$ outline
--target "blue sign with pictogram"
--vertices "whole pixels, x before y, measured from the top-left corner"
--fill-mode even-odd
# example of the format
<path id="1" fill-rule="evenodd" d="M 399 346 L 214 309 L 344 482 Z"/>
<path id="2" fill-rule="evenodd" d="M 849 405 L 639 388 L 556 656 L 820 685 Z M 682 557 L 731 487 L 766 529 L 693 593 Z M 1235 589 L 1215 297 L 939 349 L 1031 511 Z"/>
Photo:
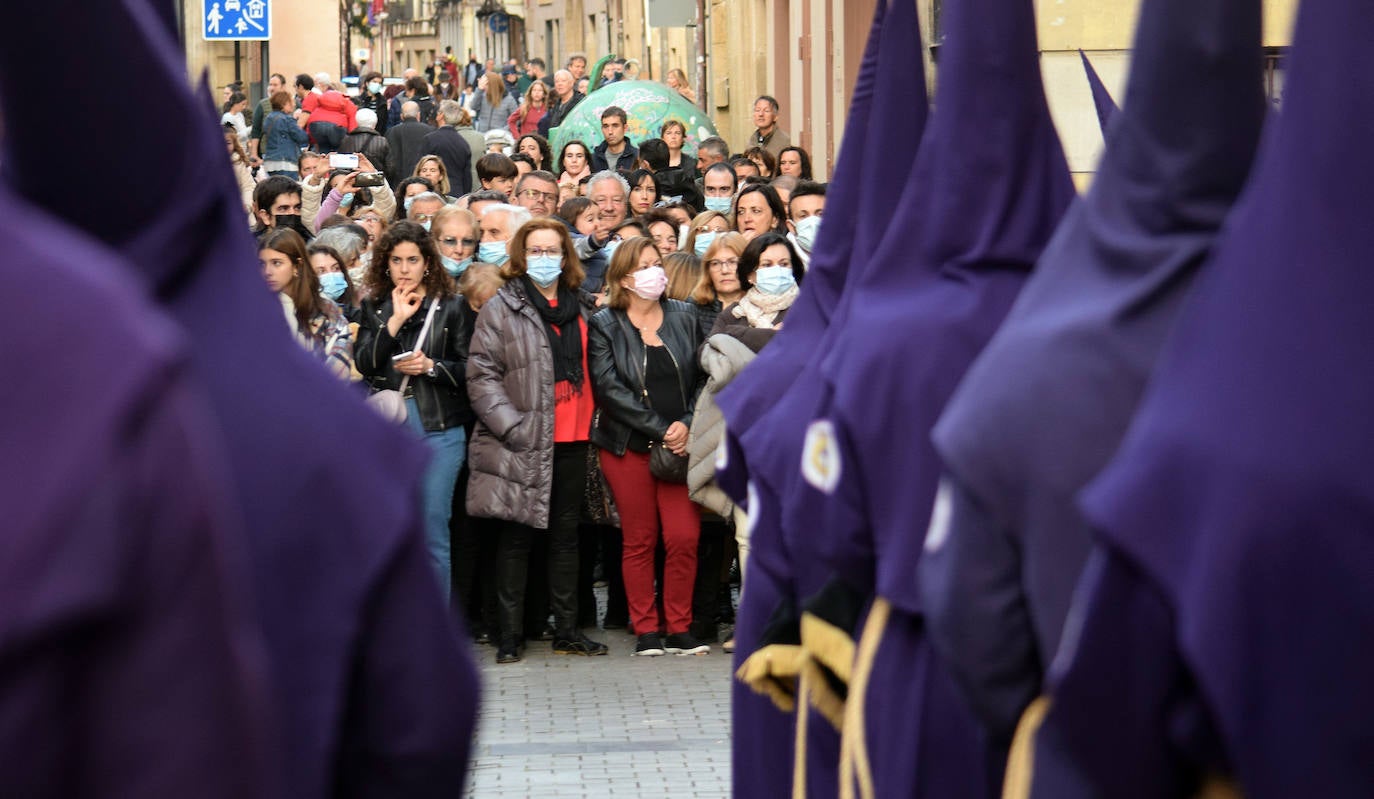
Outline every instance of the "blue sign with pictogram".
<path id="1" fill-rule="evenodd" d="M 504 34 L 508 32 L 510 20 L 508 15 L 503 12 L 495 12 L 489 18 L 489 27 L 492 33 L 497 34 Z"/>
<path id="2" fill-rule="evenodd" d="M 202 31 L 204 39 L 210 41 L 258 41 L 271 39 L 271 13 L 269 0 L 202 0 Z"/>

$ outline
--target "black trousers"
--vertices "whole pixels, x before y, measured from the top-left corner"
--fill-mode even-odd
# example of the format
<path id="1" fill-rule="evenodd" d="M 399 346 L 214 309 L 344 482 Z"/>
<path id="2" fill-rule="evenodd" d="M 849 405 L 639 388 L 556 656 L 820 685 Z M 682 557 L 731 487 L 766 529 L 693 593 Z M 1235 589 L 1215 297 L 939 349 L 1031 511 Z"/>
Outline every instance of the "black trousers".
<path id="1" fill-rule="evenodd" d="M 693 592 L 692 625 L 690 632 L 699 639 L 709 642 L 717 641 L 717 629 L 716 620 L 718 599 L 721 582 L 721 566 L 725 556 L 725 540 L 732 537 L 731 527 L 723 520 L 711 514 L 703 514 L 698 549 L 697 573 Z"/>
<path id="2" fill-rule="evenodd" d="M 524 637 L 526 585 L 531 551 L 537 537 L 542 536 L 547 544 L 548 595 L 556 632 L 563 634 L 577 630 L 578 520 L 585 487 L 586 442 L 556 444 L 554 452 L 553 481 L 548 530 L 541 530 L 513 522 L 504 523 L 498 549 L 499 568 L 497 586 L 500 638 L 519 640 Z"/>
<path id="3" fill-rule="evenodd" d="M 460 472 L 455 490 L 450 525 L 453 579 L 453 596 L 456 612 L 465 614 L 471 628 L 475 633 L 494 632 L 497 628 L 497 549 L 503 521 L 468 516 L 466 510 L 466 496 L 469 471 L 465 466 Z"/>

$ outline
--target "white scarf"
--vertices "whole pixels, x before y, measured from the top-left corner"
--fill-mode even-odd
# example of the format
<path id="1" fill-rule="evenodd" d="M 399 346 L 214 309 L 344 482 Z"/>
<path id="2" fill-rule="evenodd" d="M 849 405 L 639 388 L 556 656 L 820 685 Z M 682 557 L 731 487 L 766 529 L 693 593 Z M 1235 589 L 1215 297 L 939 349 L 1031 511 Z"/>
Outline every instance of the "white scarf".
<path id="1" fill-rule="evenodd" d="M 741 299 L 733 310 L 734 317 L 746 319 L 751 328 L 773 328 L 778 313 L 789 308 L 799 294 L 799 286 L 793 285 L 788 291 L 777 295 L 766 294 L 755 288 L 751 288 Z"/>

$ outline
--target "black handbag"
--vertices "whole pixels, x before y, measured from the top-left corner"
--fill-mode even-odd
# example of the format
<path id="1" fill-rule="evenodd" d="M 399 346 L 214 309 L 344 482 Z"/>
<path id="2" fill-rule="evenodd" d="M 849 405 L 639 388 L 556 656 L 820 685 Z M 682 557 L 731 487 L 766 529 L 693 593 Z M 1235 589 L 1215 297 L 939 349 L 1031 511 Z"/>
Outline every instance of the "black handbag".
<path id="1" fill-rule="evenodd" d="M 675 454 L 660 442 L 656 442 L 650 445 L 649 458 L 649 469 L 652 476 L 661 481 L 686 485 L 688 473 L 688 456 Z"/>

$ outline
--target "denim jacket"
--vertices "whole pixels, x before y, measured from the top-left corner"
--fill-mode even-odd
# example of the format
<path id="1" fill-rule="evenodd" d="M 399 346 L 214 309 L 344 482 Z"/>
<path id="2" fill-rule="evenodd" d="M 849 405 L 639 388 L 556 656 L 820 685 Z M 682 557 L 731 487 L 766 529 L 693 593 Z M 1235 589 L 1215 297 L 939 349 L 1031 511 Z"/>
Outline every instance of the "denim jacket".
<path id="1" fill-rule="evenodd" d="M 263 121 L 263 137 L 265 141 L 262 157 L 264 161 L 297 161 L 302 148 L 308 144 L 308 134 L 297 123 L 293 117 L 279 110 L 274 110 Z"/>

